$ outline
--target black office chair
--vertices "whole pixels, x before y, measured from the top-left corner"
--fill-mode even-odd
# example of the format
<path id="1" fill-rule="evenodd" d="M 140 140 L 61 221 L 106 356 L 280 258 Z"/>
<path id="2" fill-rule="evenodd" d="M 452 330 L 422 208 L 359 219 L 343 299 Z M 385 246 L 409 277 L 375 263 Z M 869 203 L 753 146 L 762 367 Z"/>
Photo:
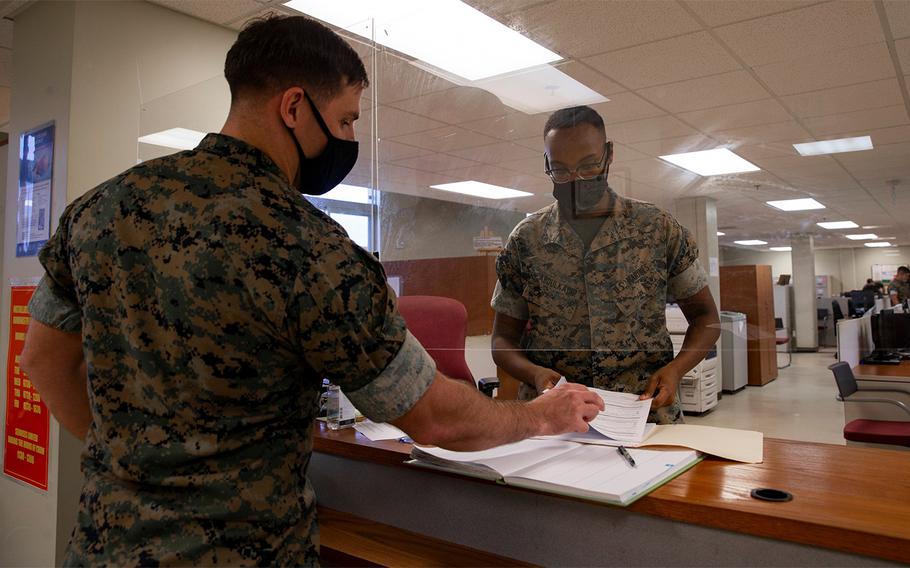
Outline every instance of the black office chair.
<path id="1" fill-rule="evenodd" d="M 847 298 L 848 311 L 849 317 L 854 318 L 860 316 L 857 312 L 855 304 L 852 298 Z"/>
<path id="2" fill-rule="evenodd" d="M 861 419 L 855 419 L 846 424 L 843 431 L 844 438 L 849 441 L 902 446 L 910 446 L 910 422 L 904 421 L 892 421 Z M 910 417 L 910 408 L 903 402 L 889 398 L 860 398 L 851 396 L 858 391 L 869 392 L 875 392 L 908 393 L 903 390 L 874 387 L 867 387 L 860 389 L 848 362 L 839 362 L 827 367 L 833 372 L 839 392 L 837 400 L 845 402 L 868 403 L 881 403 L 890 404 L 899 407 Z"/>

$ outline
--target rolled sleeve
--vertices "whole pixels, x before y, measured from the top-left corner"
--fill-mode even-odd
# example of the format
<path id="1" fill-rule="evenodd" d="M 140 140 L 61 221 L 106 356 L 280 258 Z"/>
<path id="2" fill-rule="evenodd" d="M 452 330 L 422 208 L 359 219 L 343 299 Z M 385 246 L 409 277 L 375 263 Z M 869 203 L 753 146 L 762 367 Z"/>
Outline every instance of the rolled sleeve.
<path id="1" fill-rule="evenodd" d="M 525 278 L 522 270 L 520 258 L 518 251 L 520 247 L 519 237 L 514 231 L 506 244 L 505 248 L 501 251 L 496 260 L 497 281 L 491 301 L 491 306 L 494 311 L 521 320 L 527 320 L 529 312 L 527 303 L 523 296 Z"/>
<path id="2" fill-rule="evenodd" d="M 708 277 L 696 258 L 684 271 L 668 280 L 667 294 L 669 298 L 677 300 L 691 297 L 708 285 Z"/>
<path id="3" fill-rule="evenodd" d="M 529 311 L 527 303 L 523 296 L 505 287 L 497 280 L 492 299 L 491 304 L 492 309 L 497 312 L 520 320 L 527 320 L 529 317 Z"/>
<path id="4" fill-rule="evenodd" d="M 374 380 L 357 390 L 345 393 L 357 409 L 373 421 L 386 422 L 396 419 L 411 409 L 424 394 L 434 380 L 436 373 L 435 362 L 411 333 L 408 332 L 399 352 L 389 364 Z"/>
<path id="5" fill-rule="evenodd" d="M 45 325 L 67 333 L 80 333 L 82 329 L 82 316 L 80 306 L 73 301 L 69 295 L 61 291 L 48 277 L 44 275 L 33 294 L 29 304 L 30 317 Z"/>

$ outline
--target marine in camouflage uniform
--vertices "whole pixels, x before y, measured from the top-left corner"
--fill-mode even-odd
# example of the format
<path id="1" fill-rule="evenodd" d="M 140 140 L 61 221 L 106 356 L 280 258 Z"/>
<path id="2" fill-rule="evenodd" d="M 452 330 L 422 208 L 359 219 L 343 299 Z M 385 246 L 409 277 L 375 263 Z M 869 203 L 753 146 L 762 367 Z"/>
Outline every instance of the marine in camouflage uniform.
<path id="1" fill-rule="evenodd" d="M 378 260 L 348 239 L 341 227 L 313 206 L 291 186 L 279 167 L 263 152 L 239 140 L 210 133 L 196 149 L 144 163 L 95 188 L 66 208 L 56 233 L 39 255 L 46 272 L 30 304 L 33 319 L 59 330 L 82 333 L 93 418 L 81 458 L 85 479 L 76 526 L 64 563 L 68 565 L 198 564 L 207 565 L 274 564 L 315 564 L 318 551 L 314 493 L 305 475 L 313 445 L 312 431 L 323 376 L 341 386 L 358 409 L 376 422 L 401 417 L 421 396 L 435 376 L 435 364 L 406 329 Z"/>
<path id="2" fill-rule="evenodd" d="M 893 280 L 889 283 L 889 294 L 897 294 L 898 302 L 902 302 L 906 299 L 910 298 L 910 281 L 906 280 L 901 281 Z"/>
<path id="3" fill-rule="evenodd" d="M 498 279 L 491 305 L 496 312 L 529 323 L 520 343 L 531 363 L 559 372 L 571 381 L 607 390 L 639 394 L 645 390 L 650 376 L 673 359 L 672 343 L 666 328 L 665 307 L 668 298 L 689 298 L 707 285 L 707 277 L 697 260 L 698 250 L 692 236 L 672 216 L 653 205 L 617 196 L 611 189 L 612 207 L 587 250 L 557 202 L 520 221 L 496 261 Z M 669 406 L 652 410 L 649 421 L 663 423 L 683 421 L 678 398 Z M 521 382 L 519 398 L 531 398 L 537 394 L 533 386 Z"/>

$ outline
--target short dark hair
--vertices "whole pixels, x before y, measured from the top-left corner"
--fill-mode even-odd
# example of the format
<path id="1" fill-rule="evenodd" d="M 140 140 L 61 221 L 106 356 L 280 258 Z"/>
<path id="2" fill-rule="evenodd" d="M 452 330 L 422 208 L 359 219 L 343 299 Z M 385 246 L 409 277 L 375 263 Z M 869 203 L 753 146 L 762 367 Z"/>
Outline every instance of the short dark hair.
<path id="1" fill-rule="evenodd" d="M 910 268 L 909 268 L 906 266 L 900 266 L 897 270 L 898 273 L 910 273 Z"/>
<path id="2" fill-rule="evenodd" d="M 242 30 L 226 56 L 224 72 L 233 100 L 246 94 L 277 92 L 295 86 L 301 86 L 311 92 L 311 96 L 323 100 L 333 97 L 346 85 L 368 85 L 368 78 L 363 63 L 355 50 L 341 37 L 323 24 L 302 16 L 272 16 L 252 21 Z"/>
<path id="3" fill-rule="evenodd" d="M 602 117 L 592 108 L 588 106 L 576 106 L 558 110 L 551 114 L 545 125 L 543 134 L 545 138 L 550 131 L 560 129 L 572 128 L 581 124 L 590 124 L 596 128 L 605 135 L 605 127 Z"/>

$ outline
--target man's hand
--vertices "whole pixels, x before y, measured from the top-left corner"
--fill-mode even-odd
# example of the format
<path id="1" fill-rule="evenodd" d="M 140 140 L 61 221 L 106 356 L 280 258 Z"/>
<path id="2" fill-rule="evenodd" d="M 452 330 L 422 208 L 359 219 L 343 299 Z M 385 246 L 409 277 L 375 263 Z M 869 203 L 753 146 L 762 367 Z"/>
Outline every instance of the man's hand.
<path id="1" fill-rule="evenodd" d="M 651 376 L 648 382 L 646 389 L 640 397 L 641 400 L 654 397 L 651 407 L 653 409 L 671 405 L 675 400 L 678 386 L 682 376 L 676 371 L 667 366 L 660 369 Z"/>
<path id="2" fill-rule="evenodd" d="M 539 371 L 534 374 L 534 385 L 537 391 L 538 395 L 542 394 L 545 390 L 554 388 L 562 376 L 556 371 L 542 367 L 539 367 Z"/>
<path id="3" fill-rule="evenodd" d="M 555 435 L 570 432 L 588 432 L 588 423 L 596 417 L 598 413 L 604 410 L 604 403 L 600 396 L 582 385 L 569 383 L 550 390 L 528 403 L 529 409 L 533 409 L 538 421 L 537 435 Z"/>

